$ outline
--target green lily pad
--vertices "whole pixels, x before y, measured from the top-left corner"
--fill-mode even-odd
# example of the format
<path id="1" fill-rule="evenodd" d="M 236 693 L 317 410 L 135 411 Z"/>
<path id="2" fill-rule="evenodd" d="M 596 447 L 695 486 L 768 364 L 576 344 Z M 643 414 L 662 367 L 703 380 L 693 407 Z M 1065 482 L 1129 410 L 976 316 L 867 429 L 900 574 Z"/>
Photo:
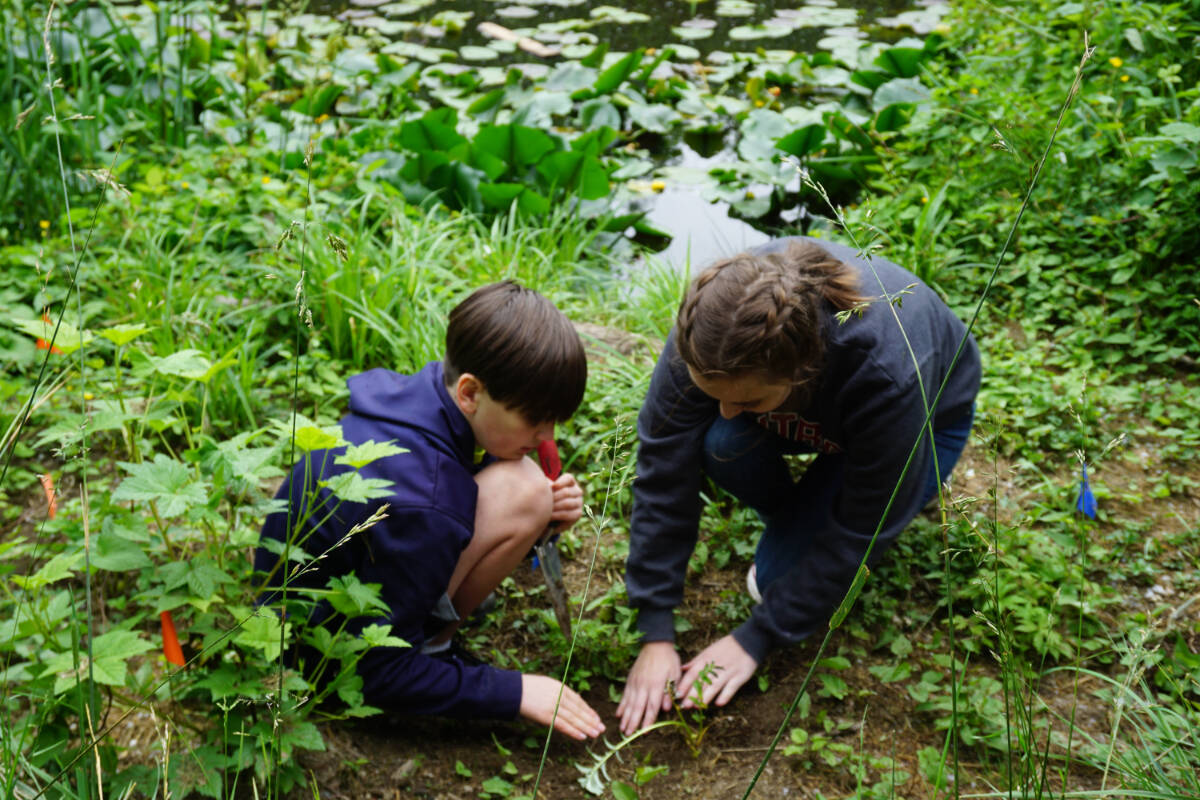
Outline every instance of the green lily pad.
<path id="1" fill-rule="evenodd" d="M 392 20 L 376 15 L 371 16 L 356 20 L 353 23 L 356 27 L 377 32 L 381 35 L 387 37 L 397 36 L 412 30 L 416 27 L 415 23 L 408 21 Z"/>
<path id="2" fill-rule="evenodd" d="M 792 29 L 785 27 L 775 27 L 762 24 L 755 24 L 735 27 L 728 32 L 729 38 L 735 40 L 746 40 L 768 38 L 778 38 L 789 34 Z"/>
<path id="3" fill-rule="evenodd" d="M 713 35 L 714 30 L 709 28 L 700 28 L 677 26 L 670 28 L 673 35 L 682 40 L 691 41 L 706 39 Z"/>
<path id="4" fill-rule="evenodd" d="M 499 53 L 495 50 L 489 47 L 467 45 L 462 47 L 458 51 L 460 58 L 467 61 L 488 61 L 493 60 L 499 57 Z"/>
<path id="5" fill-rule="evenodd" d="M 716 8 L 714 12 L 717 16 L 726 17 L 747 17 L 752 16 L 756 13 L 757 9 L 755 4 L 746 0 L 718 0 Z"/>
<path id="6" fill-rule="evenodd" d="M 667 132 L 679 119 L 679 114 L 668 106 L 657 104 L 633 104 L 627 110 L 631 121 L 644 130 L 661 133 Z"/>
<path id="7" fill-rule="evenodd" d="M 701 57 L 701 52 L 692 46 L 680 43 L 671 43 L 664 46 L 675 51 L 674 61 L 679 62 L 691 62 L 698 61 Z"/>
<path id="8" fill-rule="evenodd" d="M 538 16 L 539 12 L 535 9 L 525 6 L 515 5 L 513 6 L 506 6 L 495 11 L 496 15 L 501 17 L 518 19 L 529 18 Z"/>
<path id="9" fill-rule="evenodd" d="M 348 0 L 348 4 L 353 7 L 364 8 L 374 8 L 385 5 L 390 1 L 388 0 Z"/>
<path id="10" fill-rule="evenodd" d="M 785 20 L 794 28 L 825 27 L 823 28 L 854 25 L 858 19 L 858 10 L 850 8 L 827 7 L 815 4 L 810 4 L 798 9 L 788 9 L 777 11 L 777 18 Z"/>
<path id="11" fill-rule="evenodd" d="M 454 51 L 442 48 L 435 48 L 423 46 L 408 42 L 396 41 L 388 44 L 381 48 L 381 52 L 416 59 L 428 63 L 435 63 L 454 59 L 456 55 Z"/>
<path id="12" fill-rule="evenodd" d="M 390 3 L 379 8 L 380 11 L 390 16 L 404 16 L 416 13 L 432 5 L 436 0 L 401 0 L 401 2 Z"/>
<path id="13" fill-rule="evenodd" d="M 622 24 L 643 23 L 651 21 L 651 17 L 644 13 L 632 11 L 613 6 L 601 5 L 590 10 L 590 16 L 595 20 Z"/>

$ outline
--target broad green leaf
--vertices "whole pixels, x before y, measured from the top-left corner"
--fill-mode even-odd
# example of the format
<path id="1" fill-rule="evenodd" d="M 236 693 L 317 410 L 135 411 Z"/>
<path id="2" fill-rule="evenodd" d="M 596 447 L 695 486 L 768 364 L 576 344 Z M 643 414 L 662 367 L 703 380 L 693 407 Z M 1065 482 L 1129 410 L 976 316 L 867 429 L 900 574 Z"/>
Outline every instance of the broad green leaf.
<path id="1" fill-rule="evenodd" d="M 335 464 L 350 466 L 359 469 L 377 460 L 409 452 L 407 448 L 400 447 L 391 441 L 382 443 L 368 441 L 362 444 L 347 446 L 344 453 L 335 458 Z"/>
<path id="2" fill-rule="evenodd" d="M 1165 125 L 1159 131 L 1160 135 L 1193 143 L 1200 143 L 1200 126 L 1185 122 L 1173 122 Z"/>
<path id="3" fill-rule="evenodd" d="M 495 211 L 503 211 L 508 209 L 512 203 L 526 189 L 522 184 L 512 183 L 480 183 L 479 188 L 485 207 Z"/>
<path id="4" fill-rule="evenodd" d="M 672 125 L 680 121 L 680 117 L 678 113 L 668 106 L 658 103 L 642 104 L 636 103 L 628 107 L 627 112 L 632 123 L 645 130 L 660 133 L 667 133 Z"/>
<path id="5" fill-rule="evenodd" d="M 71 652 L 57 654 L 47 662 L 46 674 L 57 674 L 54 690 L 56 694 L 65 691 L 90 676 L 99 684 L 114 686 L 123 686 L 126 678 L 126 661 L 156 647 L 133 631 L 119 630 L 100 635 L 93 640 L 91 648 L 94 660 L 89 666 L 86 649 L 80 648 L 78 668 L 74 663 L 75 656 Z"/>
<path id="6" fill-rule="evenodd" d="M 201 599 L 208 599 L 215 595 L 219 586 L 223 584 L 233 583 L 234 579 L 229 574 L 218 568 L 203 561 L 189 561 L 190 568 L 187 574 L 187 583 L 189 590 L 194 597 Z"/>
<path id="7" fill-rule="evenodd" d="M 262 652 L 265 659 L 271 661 L 277 659 L 281 652 L 280 644 L 281 640 L 281 622 L 270 610 L 260 608 L 248 619 L 244 622 L 234 640 L 239 645 Z"/>
<path id="8" fill-rule="evenodd" d="M 901 78 L 914 78 L 920 71 L 920 65 L 925 55 L 923 50 L 915 48 L 901 47 L 885 49 L 876 58 L 873 63 L 895 76 Z"/>
<path id="9" fill-rule="evenodd" d="M 465 138 L 456 132 L 456 113 L 452 107 L 442 107 L 428 112 L 420 118 L 402 124 L 400 130 L 400 141 L 403 146 L 415 152 L 429 151 L 444 152 L 466 142 Z"/>
<path id="10" fill-rule="evenodd" d="M 498 158 L 514 170 L 522 170 L 538 162 L 548 153 L 556 148 L 555 140 L 545 133 L 537 129 L 515 124 L 487 125 L 481 127 L 473 142 L 475 148 Z"/>
<path id="11" fill-rule="evenodd" d="M 178 516 L 194 506 L 206 503 L 208 483 L 194 479 L 185 465 L 159 453 L 153 461 L 137 464 L 119 462 L 120 466 L 130 473 L 130 477 L 124 480 L 112 495 L 112 500 L 116 502 L 154 502 L 159 514 L 166 517 Z"/>
<path id="12" fill-rule="evenodd" d="M 301 721 L 285 727 L 280 737 L 285 753 L 288 748 L 299 748 L 314 751 L 324 751 L 326 747 L 319 730 L 314 723 L 307 721 Z"/>
<path id="13" fill-rule="evenodd" d="M 638 794 L 636 789 L 631 785 L 615 779 L 610 785 L 613 796 L 616 800 L 638 800 Z"/>
<path id="14" fill-rule="evenodd" d="M 929 90 L 919 80 L 910 78 L 896 78 L 882 85 L 877 89 L 872 98 L 872 109 L 878 111 L 883 109 L 895 103 L 908 103 L 917 104 L 927 101 L 929 97 Z"/>
<path id="15" fill-rule="evenodd" d="M 381 478 L 363 478 L 358 472 L 348 471 L 325 480 L 320 481 L 318 485 L 329 489 L 340 500 L 356 503 L 364 503 L 370 500 L 388 497 L 391 493 L 392 482 Z"/>
<path id="16" fill-rule="evenodd" d="M 55 325 L 40 319 L 20 319 L 18 320 L 8 320 L 10 324 L 29 335 L 52 344 L 64 354 L 71 354 L 94 338 L 90 331 L 84 330 L 82 333 L 64 319 L 58 327 L 57 336 L 55 336 Z"/>
<path id="17" fill-rule="evenodd" d="M 793 155 L 802 158 L 818 150 L 824 141 L 826 129 L 823 124 L 812 124 L 794 131 L 778 140 L 775 144 L 776 148 Z"/>
<path id="18" fill-rule="evenodd" d="M 109 571 L 129 571 L 151 566 L 152 562 L 146 554 L 142 546 L 111 531 L 103 531 L 94 540 L 90 557 L 90 564 L 99 569 Z"/>
<path id="19" fill-rule="evenodd" d="M 329 593 L 326 597 L 335 610 L 347 617 L 358 617 L 372 611 L 388 613 L 388 606 L 379 598 L 380 584 L 365 584 L 353 575 L 331 578 L 328 584 Z"/>
<path id="20" fill-rule="evenodd" d="M 194 349 L 184 349 L 161 358 L 152 357 L 154 371 L 160 374 L 195 379 L 205 375 L 212 366 L 212 362 L 199 351 Z"/>
<path id="21" fill-rule="evenodd" d="M 641 62 L 644 53 L 643 49 L 639 48 L 620 59 L 599 74 L 592 90 L 595 94 L 604 94 L 612 92 L 622 84 L 633 72 Z"/>
<path id="22" fill-rule="evenodd" d="M 83 560 L 83 551 L 77 551 L 69 554 L 61 553 L 52 558 L 32 575 L 28 576 L 20 575 L 14 575 L 11 579 L 15 585 L 30 592 L 39 590 L 48 585 L 73 576 L 75 567 Z"/>
<path id="23" fill-rule="evenodd" d="M 383 646 L 404 648 L 412 645 L 398 637 L 391 635 L 391 625 L 372 624 L 364 627 L 361 636 L 371 647 Z"/>
<path id="24" fill-rule="evenodd" d="M 99 335 L 111 342 L 118 347 L 125 345 L 149 331 L 148 326 L 141 324 L 119 324 L 99 331 Z"/>
<path id="25" fill-rule="evenodd" d="M 305 452 L 334 448 L 340 443 L 340 438 L 326 430 L 310 425 L 306 425 L 297 429 L 295 433 L 295 446 Z"/>

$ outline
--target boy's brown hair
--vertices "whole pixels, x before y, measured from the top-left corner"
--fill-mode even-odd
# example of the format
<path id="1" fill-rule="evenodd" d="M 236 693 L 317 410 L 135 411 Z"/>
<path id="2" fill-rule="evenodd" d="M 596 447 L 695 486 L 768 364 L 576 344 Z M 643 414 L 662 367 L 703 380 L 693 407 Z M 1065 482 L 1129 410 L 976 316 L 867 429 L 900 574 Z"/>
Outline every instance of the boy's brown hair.
<path id="1" fill-rule="evenodd" d="M 676 323 L 676 342 L 681 357 L 697 373 L 706 377 L 736 377 L 749 373 L 761 373 L 774 380 L 803 384 L 820 373 L 824 351 L 824 330 L 831 309 L 837 311 L 852 309 L 864 301 L 854 269 L 811 242 L 793 242 L 784 252 L 761 255 L 744 253 L 713 264 L 692 281 L 681 304 Z"/>
<path id="2" fill-rule="evenodd" d="M 447 330 L 444 369 L 446 386 L 452 387 L 464 372 L 478 377 L 491 398 L 506 407 L 520 412 L 529 423 L 561 422 L 571 417 L 581 403 L 586 385 L 587 367 L 584 347 L 571 322 L 552 302 L 540 294 L 510 279 L 479 288 L 451 311 Z"/>

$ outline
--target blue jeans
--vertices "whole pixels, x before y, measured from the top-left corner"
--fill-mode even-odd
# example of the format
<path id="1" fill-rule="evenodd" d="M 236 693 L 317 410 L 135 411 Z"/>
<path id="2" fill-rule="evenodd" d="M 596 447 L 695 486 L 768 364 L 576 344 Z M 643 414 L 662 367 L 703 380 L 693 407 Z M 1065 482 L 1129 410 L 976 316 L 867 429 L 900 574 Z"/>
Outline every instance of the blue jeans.
<path id="1" fill-rule="evenodd" d="M 756 511 L 764 523 L 764 530 L 756 550 L 756 581 L 760 591 L 805 557 L 814 531 L 827 527 L 836 496 L 842 484 L 845 454 L 819 454 L 797 482 L 793 480 L 783 455 L 813 452 L 810 446 L 786 439 L 759 426 L 751 414 L 741 414 L 732 419 L 717 418 L 705 435 L 703 468 L 716 484 Z M 937 456 L 936 472 L 931 459 L 921 505 L 932 499 L 957 462 L 968 440 L 974 414 L 973 406 L 971 412 L 958 422 L 933 431 L 934 445 Z"/>

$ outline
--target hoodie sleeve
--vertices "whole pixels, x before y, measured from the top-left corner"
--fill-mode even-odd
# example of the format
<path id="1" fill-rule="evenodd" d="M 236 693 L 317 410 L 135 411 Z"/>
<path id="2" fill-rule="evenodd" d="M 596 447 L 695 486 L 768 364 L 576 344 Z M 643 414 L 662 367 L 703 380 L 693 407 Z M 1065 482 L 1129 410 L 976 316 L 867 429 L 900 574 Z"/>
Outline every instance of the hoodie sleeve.
<path id="1" fill-rule="evenodd" d="M 638 417 L 639 450 L 634 484 L 629 556 L 626 567 L 626 589 L 631 606 L 638 610 L 638 626 L 646 641 L 674 641 L 673 610 L 681 600 L 687 565 L 697 540 L 700 509 L 703 433 L 717 415 L 717 404 L 693 385 L 676 350 L 673 333 L 669 336 L 652 375 L 647 397 Z"/>
<path id="2" fill-rule="evenodd" d="M 911 371 L 908 380 L 897 380 L 868 358 L 835 399 L 841 409 L 851 409 L 844 418 L 843 474 L 841 487 L 819 530 L 814 532 L 809 555 L 764 590 L 762 603 L 755 607 L 749 619 L 732 633 L 740 645 L 760 663 L 771 645 L 798 642 L 827 622 L 849 588 L 865 553 L 871 548 L 867 566 L 873 567 L 920 509 L 932 451 L 928 432 L 921 433 L 926 411 Z M 889 507 L 897 481 L 901 485 Z M 911 450 L 913 458 L 904 471 Z"/>
<path id="3" fill-rule="evenodd" d="M 424 625 L 444 592 L 462 549 L 472 532 L 458 519 L 428 508 L 391 508 L 388 518 L 377 524 L 370 534 L 367 557 L 359 564 L 358 575 L 363 582 L 381 584 L 381 598 L 390 608 L 390 617 L 373 621 L 391 623 L 392 633 L 414 646 L 406 648 L 377 647 L 368 651 L 358 665 L 358 674 L 364 679 L 363 692 L 368 704 L 415 714 L 429 714 L 466 718 L 512 719 L 518 715 L 521 697 L 521 674 L 487 665 L 467 665 L 454 658 L 436 658 L 419 652 L 425 637 Z"/>

